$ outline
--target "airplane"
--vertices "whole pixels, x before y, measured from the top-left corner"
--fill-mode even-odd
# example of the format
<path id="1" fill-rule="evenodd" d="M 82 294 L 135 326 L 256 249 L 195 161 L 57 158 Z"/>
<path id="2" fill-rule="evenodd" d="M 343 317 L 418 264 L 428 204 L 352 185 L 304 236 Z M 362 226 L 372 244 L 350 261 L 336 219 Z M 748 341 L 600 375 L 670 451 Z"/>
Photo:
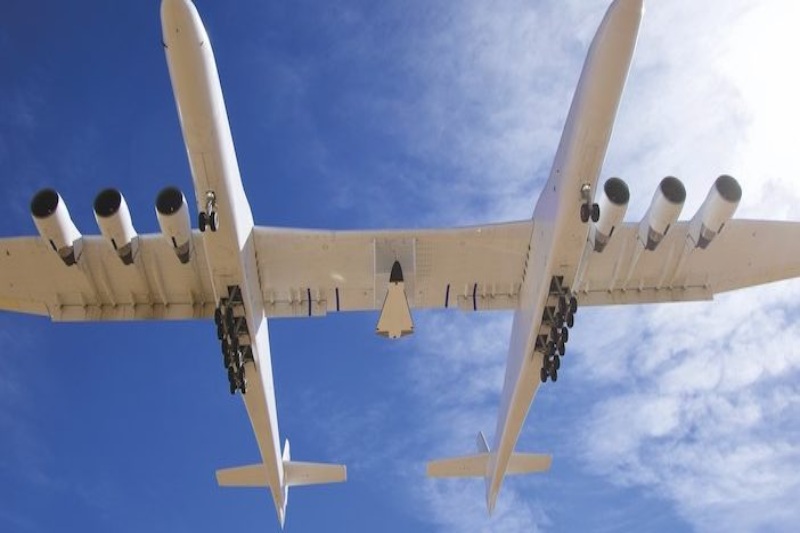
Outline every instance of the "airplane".
<path id="1" fill-rule="evenodd" d="M 394 340 L 414 333 L 413 310 L 440 308 L 468 311 L 514 310 L 514 318 L 496 430 L 491 448 L 483 433 L 478 433 L 477 454 L 429 462 L 427 474 L 432 477 L 480 477 L 486 480 L 486 505 L 493 512 L 505 475 L 541 472 L 550 468 L 552 456 L 513 451 L 540 384 L 556 380 L 579 307 L 705 300 L 720 292 L 800 276 L 800 251 L 782 245 L 800 238 L 800 223 L 733 219 L 743 191 L 733 177 L 721 175 L 692 219 L 678 221 L 687 193 L 679 179 L 669 176 L 661 182 L 642 221 L 623 222 L 631 194 L 625 181 L 612 177 L 598 188 L 599 176 L 638 35 L 644 0 L 614 0 L 591 43 L 549 177 L 529 220 L 452 229 L 353 231 L 313 230 L 256 226 L 242 184 L 211 43 L 191 0 L 162 0 L 161 11 L 164 47 L 195 190 L 198 229 L 193 231 L 186 197 L 178 187 L 165 187 L 155 201 L 161 234 L 139 235 L 134 229 L 125 199 L 119 191 L 108 188 L 96 196 L 94 208 L 101 235 L 82 235 L 72 221 L 62 197 L 53 188 L 37 192 L 30 205 L 38 236 L 0 239 L 0 309 L 45 316 L 57 321 L 212 319 L 216 328 L 231 393 L 240 392 L 261 453 L 261 463 L 217 471 L 219 485 L 269 488 L 281 526 L 285 520 L 289 486 L 345 481 L 345 466 L 292 461 L 288 440 L 280 448 L 267 319 L 367 310 L 379 313 L 375 333 Z"/>

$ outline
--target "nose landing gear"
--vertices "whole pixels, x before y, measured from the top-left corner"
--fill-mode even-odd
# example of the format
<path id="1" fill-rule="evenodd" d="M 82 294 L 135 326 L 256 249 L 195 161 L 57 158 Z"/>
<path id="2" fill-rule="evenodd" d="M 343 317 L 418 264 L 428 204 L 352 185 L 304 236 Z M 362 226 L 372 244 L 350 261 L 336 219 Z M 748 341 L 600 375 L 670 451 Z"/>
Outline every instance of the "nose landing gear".
<path id="1" fill-rule="evenodd" d="M 209 228 L 212 232 L 216 232 L 218 228 L 218 215 L 216 209 L 216 196 L 215 192 L 210 190 L 206 192 L 206 211 L 201 211 L 198 215 L 198 227 L 201 232 L 205 232 L 206 228 Z"/>
<path id="2" fill-rule="evenodd" d="M 592 202 L 591 187 L 589 184 L 583 184 L 580 191 L 582 200 L 583 202 L 580 207 L 580 218 L 583 223 L 587 223 L 591 217 L 592 222 L 598 222 L 600 215 L 600 209 L 598 204 Z"/>

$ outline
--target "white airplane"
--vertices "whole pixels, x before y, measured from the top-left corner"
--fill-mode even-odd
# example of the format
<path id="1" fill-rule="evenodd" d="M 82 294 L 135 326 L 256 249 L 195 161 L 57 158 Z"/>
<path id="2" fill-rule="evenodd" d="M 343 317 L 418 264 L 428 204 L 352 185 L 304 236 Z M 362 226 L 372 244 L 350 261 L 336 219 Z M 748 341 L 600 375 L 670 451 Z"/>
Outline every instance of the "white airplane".
<path id="1" fill-rule="evenodd" d="M 36 193 L 30 207 L 40 236 L 0 239 L 0 309 L 42 315 L 57 321 L 168 319 L 215 319 L 231 393 L 241 392 L 261 454 L 261 463 L 217 471 L 219 485 L 270 488 L 280 523 L 284 524 L 288 490 L 292 486 L 345 481 L 345 466 L 291 461 L 288 441 L 280 448 L 267 322 L 271 317 L 306 317 L 358 310 L 379 310 L 376 333 L 393 339 L 414 333 L 411 309 L 452 308 L 468 312 L 505 309 L 515 311 L 500 409 L 492 448 L 479 432 L 477 454 L 429 462 L 428 475 L 435 477 L 484 477 L 488 510 L 492 513 L 505 475 L 547 471 L 552 457 L 513 451 L 538 387 L 550 379 L 555 383 L 578 306 L 707 300 L 724 291 L 800 276 L 800 247 L 785 244 L 800 242 L 800 223 L 731 219 L 743 193 L 734 178 L 719 176 L 698 212 L 690 220 L 677 221 L 687 193 L 679 180 L 669 176 L 661 182 L 642 221 L 623 223 L 630 192 L 624 181 L 612 177 L 598 190 L 598 179 L 638 33 L 643 0 L 614 0 L 590 47 L 548 181 L 529 220 L 456 229 L 365 231 L 304 230 L 255 226 L 242 185 L 211 43 L 191 0 L 161 0 L 164 47 L 194 183 L 199 230 L 192 230 L 187 202 L 179 188 L 167 187 L 157 196 L 155 208 L 162 234 L 137 235 L 122 193 L 109 188 L 97 195 L 94 206 L 101 236 L 84 236 L 77 230 L 59 193 L 49 188 Z"/>

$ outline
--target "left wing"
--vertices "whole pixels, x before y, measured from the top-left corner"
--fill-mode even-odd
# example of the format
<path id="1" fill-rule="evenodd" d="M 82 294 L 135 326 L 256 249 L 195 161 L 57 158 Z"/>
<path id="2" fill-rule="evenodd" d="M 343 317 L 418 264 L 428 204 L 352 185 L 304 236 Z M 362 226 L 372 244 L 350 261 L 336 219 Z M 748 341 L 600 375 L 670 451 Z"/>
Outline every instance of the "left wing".
<path id="1" fill-rule="evenodd" d="M 585 255 L 585 270 L 576 288 L 580 305 L 638 304 L 675 301 L 709 300 L 718 293 L 800 276 L 800 222 L 751 220 L 730 220 L 706 249 L 696 248 L 687 237 L 690 221 L 677 222 L 654 251 L 643 250 L 637 239 L 638 223 L 625 223 L 618 227 L 605 250 L 599 253 L 591 252 Z"/>
<path id="2" fill-rule="evenodd" d="M 265 308 L 268 316 L 281 317 L 325 315 L 328 311 L 380 310 L 386 294 L 393 263 L 397 260 L 401 264 L 408 303 L 411 308 L 460 308 L 468 310 L 514 309 L 525 271 L 533 222 L 529 221 L 441 230 L 345 231 L 305 230 L 257 227 L 255 231 L 256 252 Z"/>
<path id="3" fill-rule="evenodd" d="M 206 318 L 213 315 L 215 300 L 207 271 L 202 238 L 196 231 L 192 236 L 191 258 L 187 264 L 181 264 L 165 238 L 161 234 L 139 235 L 139 249 L 133 265 L 124 265 L 108 242 L 100 236 L 83 236 L 83 247 L 79 260 L 73 266 L 66 266 L 40 236 L 0 239 L 0 309 L 48 316 L 57 321 L 168 319 Z"/>

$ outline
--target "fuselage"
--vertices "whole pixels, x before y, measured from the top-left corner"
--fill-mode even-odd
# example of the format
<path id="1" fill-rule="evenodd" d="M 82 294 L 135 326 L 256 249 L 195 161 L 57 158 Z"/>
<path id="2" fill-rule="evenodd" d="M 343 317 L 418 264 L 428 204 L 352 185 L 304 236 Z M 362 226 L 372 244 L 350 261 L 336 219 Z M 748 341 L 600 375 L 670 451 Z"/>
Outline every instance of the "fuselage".
<path id="1" fill-rule="evenodd" d="M 284 474 L 280 448 L 267 321 L 262 302 L 253 235 L 254 225 L 252 213 L 243 188 L 215 60 L 209 38 L 194 5 L 189 0 L 163 0 L 161 8 L 163 42 L 195 189 L 198 211 L 204 211 L 207 193 L 213 192 L 219 221 L 219 229 L 202 233 L 208 270 L 217 302 L 228 295 L 229 287 L 240 287 L 254 361 L 245 364 L 247 393 L 242 395 L 268 476 L 268 481 L 281 522 L 285 508 Z"/>
<path id="2" fill-rule="evenodd" d="M 514 316 L 502 394 L 487 482 L 487 502 L 490 512 L 493 508 L 523 424 L 541 382 L 539 374 L 543 364 L 543 353 L 535 348 L 536 337 L 540 334 L 543 312 L 549 296 L 551 278 L 562 275 L 565 288 L 572 285 L 577 270 L 561 266 L 577 264 L 586 242 L 590 226 L 580 220 L 581 188 L 586 185 L 595 190 L 636 42 L 642 10 L 642 0 L 616 0 L 608 10 L 593 40 L 576 90 L 550 174 L 534 209 L 529 262 L 520 292 L 519 305 Z"/>

